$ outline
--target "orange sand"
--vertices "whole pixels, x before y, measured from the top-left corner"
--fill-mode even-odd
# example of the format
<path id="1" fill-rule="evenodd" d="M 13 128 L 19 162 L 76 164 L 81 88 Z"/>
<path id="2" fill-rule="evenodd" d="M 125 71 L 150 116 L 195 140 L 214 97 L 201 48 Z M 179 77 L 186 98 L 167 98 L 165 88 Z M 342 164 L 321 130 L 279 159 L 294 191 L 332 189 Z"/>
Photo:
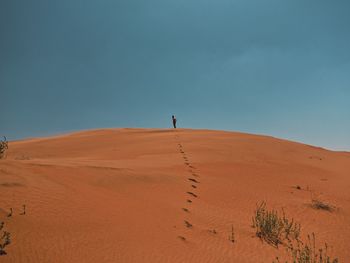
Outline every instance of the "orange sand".
<path id="1" fill-rule="evenodd" d="M 0 221 L 5 221 L 7 230 L 11 232 L 13 242 L 7 248 L 8 255 L 0 257 L 0 262 L 50 263 L 87 262 L 202 262 L 271 262 L 278 255 L 283 255 L 284 248 L 276 249 L 260 241 L 251 227 L 251 219 L 257 202 L 265 200 L 270 208 L 284 209 L 287 215 L 300 222 L 304 234 L 315 232 L 319 243 L 327 242 L 331 247 L 331 254 L 337 256 L 341 262 L 350 262 L 350 153 L 329 151 L 324 149 L 269 137 L 230 132 L 201 130 L 107 129 L 75 133 L 62 136 L 11 142 L 6 160 L 0 160 Z M 335 212 L 316 210 L 309 206 L 314 196 L 335 206 Z M 236 242 L 234 244 L 228 240 L 233 224 Z M 27 208 L 27 215 L 20 215 L 23 203 Z M 14 215 L 8 218 L 7 214 L 10 208 L 14 209 Z M 185 220 L 193 226 L 186 227 Z M 295 189 L 298 184 L 302 189 Z"/>

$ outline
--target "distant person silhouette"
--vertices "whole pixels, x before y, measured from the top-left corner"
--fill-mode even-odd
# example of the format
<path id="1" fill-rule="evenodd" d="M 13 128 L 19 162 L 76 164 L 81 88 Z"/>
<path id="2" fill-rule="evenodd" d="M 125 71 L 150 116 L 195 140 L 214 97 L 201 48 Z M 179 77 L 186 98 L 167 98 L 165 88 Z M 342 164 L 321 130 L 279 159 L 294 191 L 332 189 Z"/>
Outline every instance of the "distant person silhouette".
<path id="1" fill-rule="evenodd" d="M 176 123 L 177 121 L 175 116 L 173 114 L 172 117 L 173 127 L 176 128 Z"/>

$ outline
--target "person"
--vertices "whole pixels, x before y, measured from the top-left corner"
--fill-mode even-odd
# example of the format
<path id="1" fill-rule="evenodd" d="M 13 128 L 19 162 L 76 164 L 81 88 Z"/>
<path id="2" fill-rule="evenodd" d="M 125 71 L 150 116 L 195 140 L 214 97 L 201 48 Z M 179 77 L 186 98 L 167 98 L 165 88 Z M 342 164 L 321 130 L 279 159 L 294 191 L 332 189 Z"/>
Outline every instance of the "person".
<path id="1" fill-rule="evenodd" d="M 177 121 L 175 116 L 173 114 L 172 117 L 173 127 L 176 128 L 176 121 Z"/>

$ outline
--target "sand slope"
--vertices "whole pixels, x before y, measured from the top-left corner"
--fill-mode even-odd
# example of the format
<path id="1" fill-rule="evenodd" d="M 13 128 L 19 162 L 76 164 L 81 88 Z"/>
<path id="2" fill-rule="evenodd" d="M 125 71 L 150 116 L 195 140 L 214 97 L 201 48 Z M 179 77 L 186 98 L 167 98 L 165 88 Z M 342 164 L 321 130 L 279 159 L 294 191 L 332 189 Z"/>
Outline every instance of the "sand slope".
<path id="1" fill-rule="evenodd" d="M 251 227 L 251 219 L 257 202 L 265 200 L 270 208 L 284 208 L 288 216 L 293 217 L 300 222 L 304 233 L 315 232 L 319 243 L 327 242 L 331 247 L 332 254 L 338 256 L 341 262 L 350 262 L 350 153 L 334 152 L 319 148 L 269 137 L 230 132 L 198 130 L 107 129 L 76 133 L 55 137 L 12 142 L 6 159 L 0 161 L 0 221 L 5 221 L 7 230 L 11 231 L 13 243 L 7 249 L 8 255 L 0 257 L 1 262 L 25 262 L 29 263 L 48 262 L 240 262 L 271 262 L 278 255 L 283 255 L 283 249 L 276 249 L 260 241 Z M 316 197 L 333 205 L 337 208 L 333 213 L 310 208 L 311 199 Z M 233 224 L 236 242 L 232 244 L 228 239 Z M 27 208 L 27 215 L 20 215 L 23 203 Z M 14 209 L 14 215 L 8 219 L 7 214 L 10 208 Z M 302 189 L 295 189 L 298 184 Z"/>

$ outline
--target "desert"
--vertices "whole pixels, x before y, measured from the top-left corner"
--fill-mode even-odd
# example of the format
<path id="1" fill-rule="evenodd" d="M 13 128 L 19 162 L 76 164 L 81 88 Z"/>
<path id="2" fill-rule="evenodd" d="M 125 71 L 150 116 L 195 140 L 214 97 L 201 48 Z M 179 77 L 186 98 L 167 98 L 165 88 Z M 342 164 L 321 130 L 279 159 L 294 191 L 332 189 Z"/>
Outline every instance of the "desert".
<path id="1" fill-rule="evenodd" d="M 293 262 L 283 243 L 275 246 L 258 236 L 251 222 L 257 207 L 264 201 L 267 209 L 275 210 L 300 224 L 300 239 L 305 241 L 314 232 L 317 248 L 327 245 L 330 258 L 349 263 L 350 253 L 350 190 L 350 153 L 332 151 L 317 147 L 267 136 L 212 130 L 172 129 L 139 129 L 119 128 L 81 131 L 57 136 L 11 141 L 5 157 L 0 160 L 0 222 L 4 222 L 4 229 L 10 233 L 11 242 L 5 249 L 6 255 L 0 256 L 0 261 L 5 263 L 34 262 L 239 262 L 274 262 L 277 256 L 281 262 Z M 317 207 L 316 201 L 326 205 Z"/>

